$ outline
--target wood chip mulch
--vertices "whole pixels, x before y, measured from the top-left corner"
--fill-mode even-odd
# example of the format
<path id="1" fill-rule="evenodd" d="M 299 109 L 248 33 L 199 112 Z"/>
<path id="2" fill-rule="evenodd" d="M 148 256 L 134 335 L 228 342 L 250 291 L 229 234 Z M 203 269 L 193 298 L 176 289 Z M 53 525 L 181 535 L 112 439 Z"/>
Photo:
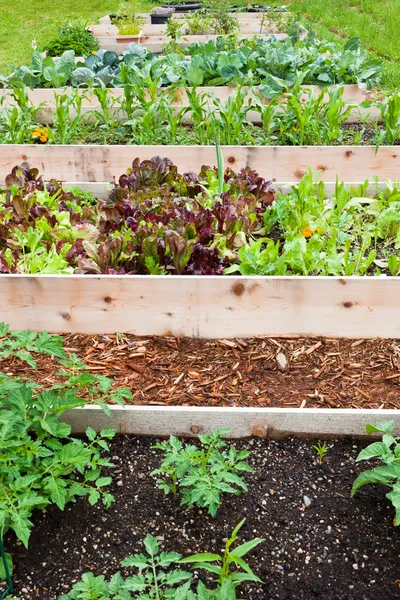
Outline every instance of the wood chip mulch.
<path id="1" fill-rule="evenodd" d="M 153 337 L 139 338 L 129 335 L 83 335 L 72 334 L 64 336 L 66 352 L 75 352 L 92 372 L 113 377 L 117 387 L 128 386 L 133 394 L 133 405 L 247 406 L 259 407 L 394 408 L 400 408 L 400 340 L 283 339 L 259 338 L 228 340 L 198 340 L 185 338 Z M 37 358 L 37 372 L 14 358 L 0 361 L 0 370 L 16 376 L 30 377 L 46 386 L 59 379 L 53 374 L 60 370 L 51 357 Z"/>

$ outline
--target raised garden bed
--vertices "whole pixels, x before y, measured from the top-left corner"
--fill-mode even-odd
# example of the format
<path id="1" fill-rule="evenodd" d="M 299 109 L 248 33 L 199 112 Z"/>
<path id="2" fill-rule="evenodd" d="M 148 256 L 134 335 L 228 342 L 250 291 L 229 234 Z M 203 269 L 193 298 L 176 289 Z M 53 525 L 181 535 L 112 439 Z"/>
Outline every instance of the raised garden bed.
<path id="1" fill-rule="evenodd" d="M 201 511 L 180 509 L 178 502 L 157 489 L 150 472 L 160 465 L 159 451 L 151 449 L 152 440 L 124 437 L 112 443 L 111 452 L 117 468 L 109 470 L 114 479 L 111 489 L 117 501 L 107 511 L 99 506 L 91 507 L 82 500 L 66 507 L 64 514 L 55 506 L 36 518 L 29 551 L 14 543 L 11 535 L 7 540 L 8 550 L 14 555 L 16 592 L 22 600 L 31 600 L 36 596 L 43 600 L 57 600 L 86 570 L 110 576 L 121 568 L 120 561 L 128 555 L 143 550 L 142 541 L 149 532 L 158 538 L 163 550 L 179 552 L 185 556 L 201 551 L 218 552 L 236 524 L 246 516 L 246 522 L 240 534 L 240 542 L 259 536 L 266 540 L 245 558 L 264 583 L 241 586 L 239 596 L 248 600 L 263 600 L 267 598 L 309 600 L 322 596 L 328 600 L 335 600 L 340 597 L 356 600 L 383 597 L 388 600 L 398 598 L 398 556 L 400 549 L 399 535 L 392 523 L 393 512 L 381 489 L 368 487 L 354 498 L 350 498 L 351 485 L 361 468 L 353 462 L 363 445 L 353 440 L 329 442 L 329 452 L 322 465 L 317 465 L 311 441 L 253 441 L 236 443 L 240 449 L 248 449 L 254 473 L 245 475 L 250 490 L 239 497 L 228 497 L 214 520 Z M 122 569 L 124 576 L 132 573 L 132 569 Z"/>
<path id="2" fill-rule="evenodd" d="M 219 86 L 255 85 L 266 84 L 269 88 L 277 76 L 282 82 L 282 88 L 292 89 L 299 71 L 303 84 L 321 85 L 328 86 L 338 84 L 355 84 L 371 90 L 379 84 L 382 68 L 380 62 L 370 57 L 361 47 L 359 40 L 351 40 L 340 50 L 331 44 L 310 39 L 295 43 L 289 39 L 283 42 L 271 38 L 241 44 L 235 49 L 227 48 L 225 39 L 221 36 L 216 43 L 194 45 L 184 50 L 177 65 L 173 69 L 167 56 L 156 58 L 142 46 L 134 44 L 122 55 L 116 53 L 106 54 L 104 49 L 77 64 L 73 53 L 63 54 L 57 61 L 49 58 L 44 63 L 42 53 L 37 49 L 33 54 L 31 64 L 17 69 L 3 80 L 4 87 L 21 86 L 47 88 L 52 84 L 47 75 L 53 72 L 57 87 L 71 86 L 80 87 L 86 84 L 98 86 L 100 81 L 108 87 L 121 87 L 122 83 L 119 76 L 121 61 L 145 71 L 152 65 L 150 71 L 157 81 L 156 71 L 165 70 L 158 86 L 167 86 L 178 81 L 182 76 L 188 85 L 193 86 L 191 67 L 195 65 L 196 85 Z M 253 48 L 250 65 L 248 58 L 248 43 Z M 236 68 L 226 69 L 226 64 Z M 291 60 L 287 61 L 287 55 L 291 55 Z M 79 68 L 84 67 L 84 74 Z"/>
<path id="3" fill-rule="evenodd" d="M 151 35 L 143 33 L 139 41 L 141 45 L 151 52 L 162 53 L 164 45 L 171 40 L 165 35 Z M 126 50 L 130 42 L 123 40 L 123 36 L 106 36 L 104 37 L 98 37 L 99 42 L 102 49 L 120 53 Z M 216 41 L 221 35 L 210 34 L 208 35 L 186 35 L 179 41 L 179 45 L 183 48 L 196 43 L 206 43 Z M 238 35 L 238 40 L 249 40 L 254 38 L 255 33 L 242 33 Z M 273 37 L 278 40 L 284 40 L 288 38 L 287 34 L 281 33 L 276 33 Z M 258 37 L 268 39 L 269 34 L 259 34 Z"/>
<path id="4" fill-rule="evenodd" d="M 358 123 L 366 118 L 369 123 L 382 120 L 381 112 L 378 106 L 370 106 L 366 108 L 358 106 L 369 98 L 369 91 L 356 85 L 344 85 L 342 99 L 348 106 L 353 104 L 354 108 L 345 120 L 346 123 Z M 70 99 L 75 93 L 73 88 L 28 89 L 28 96 L 33 105 L 41 107 L 36 116 L 37 123 L 50 125 L 54 124 L 54 115 L 56 107 L 56 96 L 66 95 Z M 237 88 L 225 86 L 196 87 L 197 96 L 201 97 L 205 94 L 209 94 L 210 98 L 206 105 L 207 109 L 216 112 L 215 104 L 211 97 L 215 98 L 222 103 L 228 102 L 230 96 L 235 93 Z M 108 96 L 112 105 L 110 112 L 114 118 L 122 121 L 127 120 L 127 114 L 122 107 L 125 97 L 125 92 L 123 88 L 111 88 L 108 92 Z M 81 101 L 79 114 L 84 115 L 95 110 L 100 111 L 101 107 L 100 100 L 94 91 L 90 89 L 83 89 L 78 92 Z M 261 120 L 261 114 L 255 110 L 255 102 L 261 98 L 266 105 L 269 101 L 261 95 L 258 86 L 249 89 L 245 99 L 245 103 L 251 103 L 252 107 L 246 114 L 246 121 L 259 124 Z M 191 104 L 185 88 L 178 88 L 171 93 L 172 102 L 176 109 L 189 108 Z M 15 98 L 9 90 L 4 89 L 0 91 L 0 98 L 4 98 L 4 105 L 12 106 L 16 104 Z M 309 93 L 320 94 L 323 88 L 317 86 L 302 86 L 304 92 L 301 98 L 305 103 Z M 70 110 L 70 117 L 75 118 L 77 109 L 72 106 Z M 165 95 L 165 89 L 161 88 L 158 96 L 161 100 Z M 146 100 L 150 100 L 150 95 L 147 91 Z M 329 101 L 328 93 L 325 97 L 325 102 Z M 190 124 L 190 112 L 186 119 Z M 337 88 L 333 85 L 332 90 Z"/>

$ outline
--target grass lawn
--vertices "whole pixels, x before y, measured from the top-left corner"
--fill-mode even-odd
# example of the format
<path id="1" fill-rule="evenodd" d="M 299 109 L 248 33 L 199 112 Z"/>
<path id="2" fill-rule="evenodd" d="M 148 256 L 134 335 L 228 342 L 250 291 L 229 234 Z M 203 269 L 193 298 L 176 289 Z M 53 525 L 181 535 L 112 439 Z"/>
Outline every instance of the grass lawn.
<path id="1" fill-rule="evenodd" d="M 340 38 L 360 37 L 365 48 L 369 50 L 382 59 L 386 65 L 386 73 L 383 80 L 383 85 L 391 91 L 400 90 L 400 0 L 289 0 L 289 7 L 292 13 L 301 16 L 304 24 L 312 27 L 319 37 L 336 41 Z"/>
<path id="2" fill-rule="evenodd" d="M 25 64 L 30 61 L 32 40 L 36 40 L 38 48 L 42 48 L 44 44 L 57 35 L 58 26 L 72 21 L 81 20 L 89 24 L 108 13 L 117 10 L 119 0 L 15 0 L 10 4 L 4 0 L 0 0 L 0 73 L 8 71 L 7 66 Z M 141 10 L 148 10 L 149 2 L 141 2 Z"/>

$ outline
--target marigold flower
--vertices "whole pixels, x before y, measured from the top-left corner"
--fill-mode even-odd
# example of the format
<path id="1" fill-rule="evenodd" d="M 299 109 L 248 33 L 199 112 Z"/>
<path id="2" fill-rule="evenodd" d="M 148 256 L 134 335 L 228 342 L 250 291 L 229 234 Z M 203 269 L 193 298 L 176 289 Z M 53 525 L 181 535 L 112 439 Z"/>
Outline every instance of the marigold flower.
<path id="1" fill-rule="evenodd" d="M 41 143 L 45 143 L 47 142 L 49 137 L 48 132 L 46 129 L 35 129 L 32 134 L 32 138 L 33 138 L 40 141 Z"/>
<path id="2" fill-rule="evenodd" d="M 302 234 L 304 237 L 308 239 L 309 238 L 313 235 L 313 233 L 310 227 L 307 227 L 303 229 Z"/>

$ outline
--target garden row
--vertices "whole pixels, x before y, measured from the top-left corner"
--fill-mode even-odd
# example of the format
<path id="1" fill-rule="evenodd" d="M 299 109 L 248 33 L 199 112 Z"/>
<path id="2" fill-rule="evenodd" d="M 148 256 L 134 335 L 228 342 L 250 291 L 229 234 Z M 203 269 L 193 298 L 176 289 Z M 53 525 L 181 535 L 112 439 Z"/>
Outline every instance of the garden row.
<path id="1" fill-rule="evenodd" d="M 77 336 L 70 336 L 67 347 L 60 336 L 21 330 L 11 333 L 3 322 L 0 327 L 0 362 L 5 372 L 0 375 L 0 433 L 5 448 L 0 466 L 1 538 L 7 545 L 6 576 L 13 567 L 15 592 L 24 600 L 39 596 L 44 600 L 139 600 L 145 593 L 161 600 L 228 600 L 265 598 L 266 593 L 284 600 L 295 588 L 298 599 L 308 599 L 323 589 L 325 598 L 333 600 L 339 591 L 356 599 L 382 589 L 386 598 L 396 598 L 396 560 L 398 544 L 391 522 L 395 508 L 395 524 L 399 519 L 397 458 L 399 439 L 393 436 L 395 421 L 366 426 L 368 433 L 383 440 L 366 447 L 353 441 L 315 444 L 291 439 L 280 442 L 261 440 L 226 444 L 221 436 L 241 437 L 251 412 L 232 411 L 233 419 L 219 409 L 203 409 L 203 417 L 194 409 L 149 409 L 145 428 L 144 407 L 111 406 L 133 401 L 131 391 L 86 365 L 70 344 Z M 150 428 L 153 436 L 173 431 L 201 433 L 198 443 L 185 443 L 173 437 L 167 442 L 124 437 L 113 442 L 117 420 L 120 433 L 143 432 Z M 117 344 L 141 355 L 142 341 L 120 335 Z M 260 411 L 253 411 L 253 434 L 265 438 Z M 389 488 L 386 502 L 382 491 L 357 491 L 367 483 L 380 483 Z M 340 418 L 325 410 L 326 431 L 338 426 Z M 43 378 L 42 366 L 45 359 L 52 361 L 52 376 Z M 374 459 L 372 470 L 362 472 L 356 462 Z M 96 348 L 85 342 L 85 355 L 90 364 Z M 91 419 L 83 437 L 73 437 L 72 432 L 81 433 L 84 419 Z M 359 411 L 359 432 L 366 418 L 368 411 Z M 381 416 L 398 419 L 396 411 L 380 411 Z M 217 427 L 222 419 L 231 421 L 233 429 Z M 324 411 L 309 411 L 314 413 L 320 425 L 324 419 Z M 277 421 L 271 410 L 263 409 L 271 416 L 270 427 Z M 191 418 L 191 431 L 182 425 Z M 286 412 L 289 435 L 290 411 Z M 9 592 L 14 587 L 8 576 Z M 315 436 L 315 424 L 308 430 Z M 60 520 L 59 509 L 66 512 Z M 317 527 L 318 541 L 313 538 Z"/>
<path id="2" fill-rule="evenodd" d="M 66 600 L 226 600 L 338 598 L 397 597 L 398 547 L 384 494 L 357 490 L 366 483 L 383 483 L 400 522 L 398 440 L 392 434 L 400 422 L 397 399 L 399 358 L 396 341 L 362 341 L 366 338 L 399 338 L 400 207 L 399 170 L 400 95 L 372 105 L 363 103 L 365 88 L 374 89 L 382 70 L 352 39 L 341 49 L 317 40 L 236 39 L 231 35 L 182 48 L 176 18 L 167 27 L 177 27 L 161 57 L 134 43 L 122 53 L 101 50 L 77 62 L 71 49 L 56 60 L 35 50 L 31 64 L 1 79 L 4 86 L 0 120 L 0 191 L 0 315 L 11 326 L 0 324 L 0 438 L 5 457 L 0 463 L 0 538 L 14 557 L 16 591 L 21 599 Z M 368 433 L 383 440 L 364 449 L 352 440 L 319 445 L 291 439 L 277 443 L 265 439 L 295 435 L 315 437 L 359 436 Z M 149 350 L 149 335 L 156 335 L 169 350 L 158 362 Z M 283 402 L 274 402 L 270 372 L 280 372 Z M 172 435 L 200 437 L 194 444 L 153 439 Z M 312 336 L 357 338 L 334 347 Z M 201 361 L 185 337 L 219 340 L 200 343 Z M 322 359 L 313 366 L 296 362 L 322 349 Z M 12 594 L 9 555 L 0 572 Z M 350 399 L 349 386 L 367 401 L 365 411 Z M 373 470 L 362 474 L 356 460 L 374 459 Z M 230 350 L 230 359 L 212 349 L 212 343 Z M 221 437 L 261 439 L 226 444 Z M 70 333 L 66 343 L 46 331 Z M 355 359 L 364 343 L 370 358 Z M 331 404 L 330 392 L 340 390 L 340 402 Z M 159 372 L 159 379 L 149 378 L 149 368 Z M 182 344 L 184 360 L 174 350 Z M 74 141 L 103 144 L 72 145 Z M 61 520 L 56 508 L 67 511 Z"/>

